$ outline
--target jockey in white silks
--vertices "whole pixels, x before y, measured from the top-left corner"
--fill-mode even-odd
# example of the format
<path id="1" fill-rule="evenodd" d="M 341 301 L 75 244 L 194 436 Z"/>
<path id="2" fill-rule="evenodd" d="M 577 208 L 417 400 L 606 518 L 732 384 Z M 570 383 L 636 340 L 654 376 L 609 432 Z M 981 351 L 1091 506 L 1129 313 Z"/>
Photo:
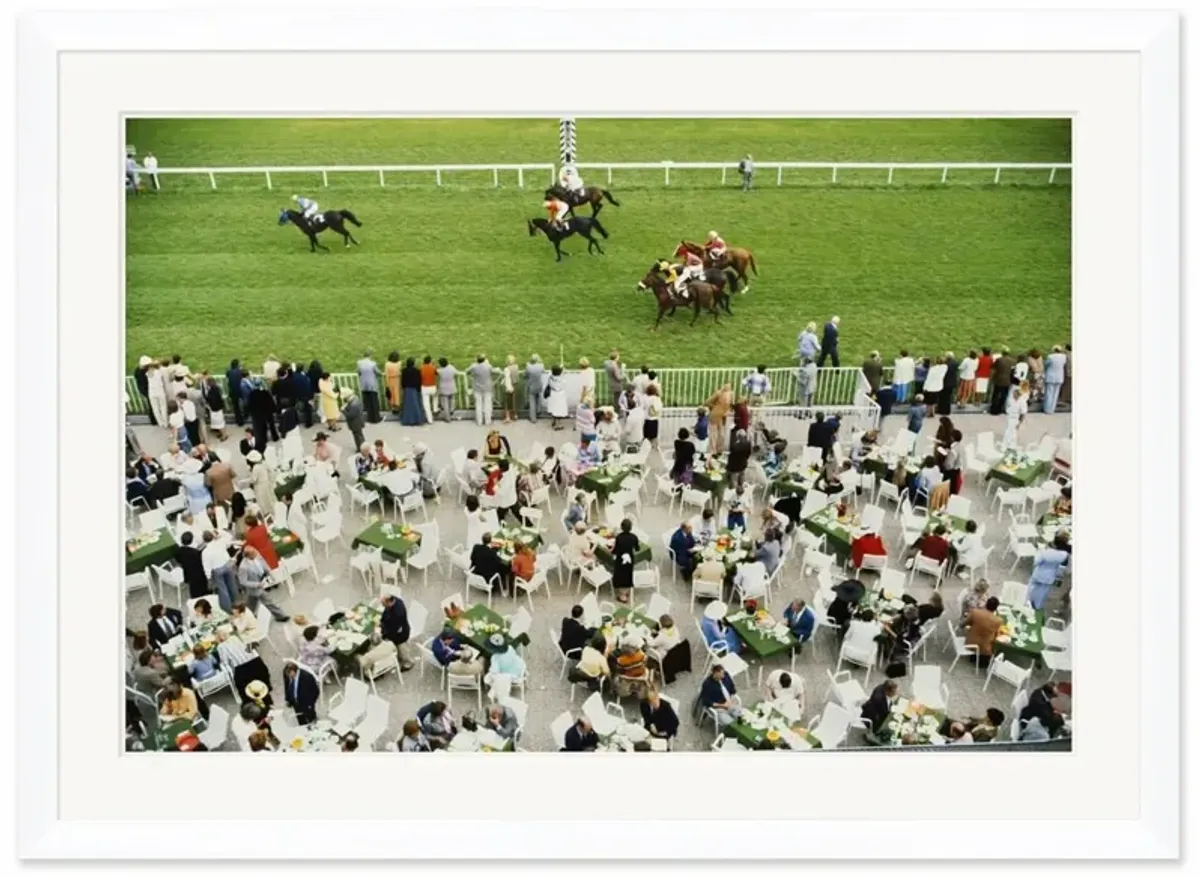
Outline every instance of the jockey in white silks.
<path id="1" fill-rule="evenodd" d="M 690 299 L 686 286 L 689 281 L 703 276 L 704 268 L 702 259 L 694 253 L 688 252 L 684 256 L 684 264 L 675 283 L 675 291 L 685 300 Z"/>
<path id="2" fill-rule="evenodd" d="M 563 166 L 559 173 L 559 181 L 563 188 L 573 195 L 582 199 L 584 192 L 584 185 L 577 169 L 573 164 L 568 163 Z"/>
<path id="3" fill-rule="evenodd" d="M 303 217 L 310 222 L 318 215 L 319 209 L 318 203 L 306 197 L 293 195 L 293 200 L 301 208 Z"/>
<path id="4" fill-rule="evenodd" d="M 570 208 L 565 202 L 559 199 L 551 197 L 544 202 L 544 206 L 548 211 L 551 224 L 561 229 L 566 229 L 566 220 L 567 214 Z"/>
<path id="5" fill-rule="evenodd" d="M 720 236 L 717 231 L 709 231 L 708 240 L 704 246 L 705 251 L 710 257 L 714 264 L 718 264 L 721 259 L 725 256 L 727 249 L 726 243 Z"/>

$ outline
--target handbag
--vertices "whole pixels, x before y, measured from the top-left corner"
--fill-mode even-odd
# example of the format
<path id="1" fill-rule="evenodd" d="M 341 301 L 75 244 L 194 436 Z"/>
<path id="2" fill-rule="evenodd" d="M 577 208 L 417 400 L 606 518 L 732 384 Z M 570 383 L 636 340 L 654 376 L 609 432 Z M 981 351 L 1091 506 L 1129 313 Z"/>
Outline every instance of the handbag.
<path id="1" fill-rule="evenodd" d="M 551 394 L 551 388 L 548 384 L 544 390 L 542 395 L 544 399 L 548 399 Z"/>

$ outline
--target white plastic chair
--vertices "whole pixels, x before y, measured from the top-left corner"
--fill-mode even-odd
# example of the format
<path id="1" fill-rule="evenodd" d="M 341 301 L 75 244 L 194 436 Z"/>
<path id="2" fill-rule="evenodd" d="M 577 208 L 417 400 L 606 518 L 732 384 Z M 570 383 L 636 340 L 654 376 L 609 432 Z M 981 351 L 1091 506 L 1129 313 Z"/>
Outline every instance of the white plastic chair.
<path id="1" fill-rule="evenodd" d="M 934 710 L 946 711 L 948 704 L 948 687 L 941 680 L 941 666 L 923 664 L 912 667 L 912 686 L 913 698 L 920 703 Z"/>
<path id="2" fill-rule="evenodd" d="M 373 748 L 379 739 L 387 729 L 389 721 L 390 702 L 372 694 L 367 696 L 365 718 L 353 729 L 359 739 L 359 744 L 369 750 Z"/>
<path id="3" fill-rule="evenodd" d="M 959 634 L 952 619 L 946 619 L 946 626 L 949 636 L 946 648 L 953 646 L 955 651 L 955 657 L 947 671 L 948 673 L 953 672 L 954 668 L 960 659 L 966 657 L 972 659 L 970 663 L 974 664 L 976 676 L 979 672 L 978 659 L 978 647 L 973 645 L 967 645 L 965 637 Z"/>
<path id="4" fill-rule="evenodd" d="M 328 598 L 324 598 L 318 602 L 310 616 L 314 623 L 319 625 L 323 625 L 327 623 L 330 616 L 336 611 L 332 599 Z"/>
<path id="5" fill-rule="evenodd" d="M 570 711 L 566 711 L 554 719 L 550 725 L 550 731 L 553 739 L 559 751 L 565 747 L 565 735 L 576 722 Z"/>
<path id="6" fill-rule="evenodd" d="M 588 718 L 597 734 L 602 737 L 608 737 L 619 728 L 618 721 L 608 710 L 599 692 L 594 692 L 582 703 L 582 710 L 584 714 Z"/>
<path id="7" fill-rule="evenodd" d="M 146 590 L 149 594 L 152 603 L 159 602 L 155 595 L 150 571 L 147 569 L 136 573 L 126 575 L 125 579 L 126 591 L 126 595 L 140 590 Z"/>
<path id="8" fill-rule="evenodd" d="M 916 574 L 920 573 L 933 576 L 935 590 L 939 588 L 946 571 L 947 560 L 938 561 L 918 553 L 915 558 L 913 566 L 909 573 L 908 579 L 911 583 Z"/>
<path id="9" fill-rule="evenodd" d="M 531 612 L 533 608 L 533 594 L 540 589 L 545 591 L 547 598 L 551 597 L 550 593 L 546 569 L 536 568 L 530 580 L 525 580 L 517 576 L 513 576 L 514 590 L 514 598 L 519 593 L 523 593 L 527 596 Z"/>
<path id="10" fill-rule="evenodd" d="M 334 722 L 340 734 L 344 734 L 355 726 L 365 713 L 370 690 L 366 683 L 354 677 L 347 677 L 343 689 L 330 697 L 328 718 Z"/>
<path id="11" fill-rule="evenodd" d="M 486 603 L 489 608 L 491 607 L 493 592 L 493 584 L 497 587 L 500 585 L 498 577 L 494 574 L 491 581 L 486 580 L 481 576 L 473 572 L 466 573 L 466 581 L 468 592 L 475 591 L 479 591 L 486 594 Z"/>
<path id="12" fill-rule="evenodd" d="M 184 586 L 184 575 L 182 569 L 168 562 L 160 566 L 152 564 L 150 568 L 158 582 L 158 599 L 166 601 L 166 587 L 172 587 L 175 592 L 175 604 L 177 605 L 182 602 L 182 590 Z"/>
<path id="13" fill-rule="evenodd" d="M 815 716 L 809 723 L 809 733 L 819 740 L 823 749 L 836 749 L 846 740 L 849 728 L 854 721 L 854 715 L 838 703 L 827 702 L 819 718 Z"/>
<path id="14" fill-rule="evenodd" d="M 1009 580 L 1002 584 L 999 598 L 1001 603 L 1015 608 L 1019 608 L 1025 606 L 1028 589 L 1027 585 L 1023 583 Z"/>
<path id="15" fill-rule="evenodd" d="M 378 503 L 381 515 L 383 512 L 381 495 L 376 491 L 371 490 L 355 482 L 347 482 L 345 486 L 350 499 L 351 512 L 357 504 L 362 506 L 364 516 L 368 513 L 371 505 Z"/>
<path id="16" fill-rule="evenodd" d="M 406 558 L 406 565 L 422 572 L 422 582 L 427 588 L 428 584 L 428 571 L 431 566 L 437 566 L 439 573 L 442 572 L 439 556 L 440 544 L 439 528 L 436 522 L 420 528 L 421 539 L 416 552 L 411 552 Z"/>
<path id="17" fill-rule="evenodd" d="M 456 674 L 447 669 L 446 676 L 447 698 L 447 706 L 451 706 L 452 691 L 456 690 L 473 691 L 477 694 L 477 709 L 482 713 L 482 681 L 479 676 L 471 675 L 462 675 Z"/>
<path id="18" fill-rule="evenodd" d="M 860 515 L 861 523 L 861 528 L 865 530 L 870 530 L 881 535 L 885 520 L 885 510 L 881 507 L 872 503 L 868 503 L 863 508 Z"/>
<path id="19" fill-rule="evenodd" d="M 1002 458 L 1003 452 L 996 447 L 993 433 L 988 431 L 977 434 L 975 444 L 975 453 L 989 468 Z"/>
<path id="20" fill-rule="evenodd" d="M 881 592 L 887 592 L 892 598 L 899 598 L 906 592 L 908 580 L 904 574 L 900 571 L 888 568 L 881 571 L 877 589 Z"/>
<path id="21" fill-rule="evenodd" d="M 983 688 L 986 692 L 989 683 L 994 676 L 1010 684 L 1016 689 L 1022 689 L 1028 681 L 1032 672 L 1031 668 L 1023 668 L 1005 659 L 1004 655 L 995 655 L 989 664 Z"/>
<path id="22" fill-rule="evenodd" d="M 1008 549 L 1005 556 L 1013 556 L 1014 560 L 1010 569 L 1010 573 L 1014 571 L 1021 561 L 1026 559 L 1033 560 L 1037 554 L 1037 548 L 1033 543 L 1022 541 L 1016 531 L 1010 528 L 1008 536 Z"/>
<path id="23" fill-rule="evenodd" d="M 970 519 L 971 501 L 960 494 L 953 494 L 949 497 L 945 511 L 948 515 L 963 519 Z"/>
<path id="24" fill-rule="evenodd" d="M 852 675 L 851 670 L 844 670 L 835 674 L 827 668 L 826 673 L 830 683 L 830 694 L 841 706 L 851 711 L 857 710 L 868 698 L 868 694 L 862 685 Z"/>
<path id="25" fill-rule="evenodd" d="M 227 741 L 231 724 L 231 718 L 228 712 L 218 704 L 213 704 L 210 709 L 207 727 L 197 735 L 200 741 L 208 750 L 213 751 L 220 749 Z"/>
<path id="26" fill-rule="evenodd" d="M 460 544 L 443 550 L 450 562 L 451 568 L 460 570 L 465 577 L 470 573 L 471 569 L 470 553 Z"/>
<path id="27" fill-rule="evenodd" d="M 169 524 L 166 513 L 161 507 L 139 513 L 138 518 L 139 526 L 141 533 L 146 533 L 169 528 Z"/>
<path id="28" fill-rule="evenodd" d="M 873 640 L 862 642 L 856 641 L 848 634 L 842 643 L 834 673 L 840 673 L 843 662 L 852 664 L 865 668 L 863 684 L 864 689 L 867 687 L 871 669 L 875 666 L 878 658 L 878 644 Z"/>

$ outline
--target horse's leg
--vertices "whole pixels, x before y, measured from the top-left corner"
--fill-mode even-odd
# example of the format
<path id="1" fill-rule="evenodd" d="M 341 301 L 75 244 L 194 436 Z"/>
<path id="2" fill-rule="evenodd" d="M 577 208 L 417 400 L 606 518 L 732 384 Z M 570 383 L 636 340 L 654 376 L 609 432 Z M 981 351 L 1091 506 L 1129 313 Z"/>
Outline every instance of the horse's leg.
<path id="1" fill-rule="evenodd" d="M 556 251 L 556 262 L 561 262 L 562 257 L 569 254 L 561 250 L 560 239 L 554 237 L 552 240 Z"/>
<path id="2" fill-rule="evenodd" d="M 698 295 L 694 301 L 693 307 L 694 313 L 693 319 L 689 325 L 691 326 L 695 325 L 699 315 L 700 311 L 700 303 Z"/>
<path id="3" fill-rule="evenodd" d="M 603 207 L 602 201 L 598 199 L 591 202 L 592 210 L 592 217 L 595 218 Z"/>

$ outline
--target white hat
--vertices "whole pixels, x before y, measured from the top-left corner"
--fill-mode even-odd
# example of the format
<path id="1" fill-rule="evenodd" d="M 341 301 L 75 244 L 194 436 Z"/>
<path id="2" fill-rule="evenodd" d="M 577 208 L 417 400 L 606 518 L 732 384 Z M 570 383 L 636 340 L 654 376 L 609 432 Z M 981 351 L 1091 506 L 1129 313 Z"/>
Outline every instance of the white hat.
<path id="1" fill-rule="evenodd" d="M 142 355 L 139 360 L 139 367 L 143 368 L 151 364 L 153 361 L 150 356 Z"/>
<path id="2" fill-rule="evenodd" d="M 414 455 L 420 455 L 428 452 L 428 447 L 423 443 L 416 443 L 413 448 Z"/>
<path id="3" fill-rule="evenodd" d="M 250 451 L 246 458 L 249 463 L 257 463 L 263 461 L 263 455 L 257 449 Z"/>
<path id="4" fill-rule="evenodd" d="M 719 237 L 717 231 L 713 230 L 709 232 L 709 238 L 712 239 Z"/>
<path id="5" fill-rule="evenodd" d="M 704 612 L 704 617 L 714 620 L 720 620 L 724 618 L 728 611 L 728 605 L 718 599 L 707 605 Z"/>
<path id="6" fill-rule="evenodd" d="M 347 400 L 353 396 L 353 392 L 350 388 L 344 387 L 340 389 L 339 394 L 342 400 Z"/>

